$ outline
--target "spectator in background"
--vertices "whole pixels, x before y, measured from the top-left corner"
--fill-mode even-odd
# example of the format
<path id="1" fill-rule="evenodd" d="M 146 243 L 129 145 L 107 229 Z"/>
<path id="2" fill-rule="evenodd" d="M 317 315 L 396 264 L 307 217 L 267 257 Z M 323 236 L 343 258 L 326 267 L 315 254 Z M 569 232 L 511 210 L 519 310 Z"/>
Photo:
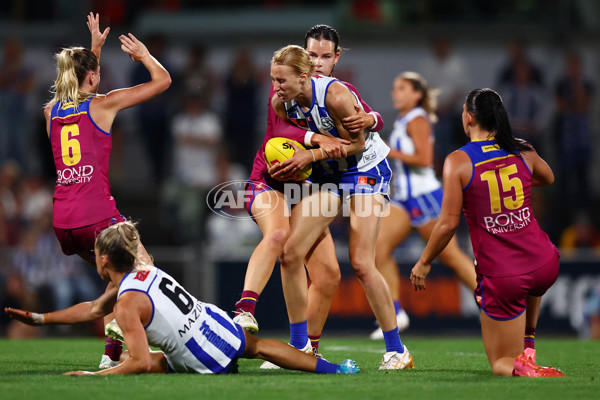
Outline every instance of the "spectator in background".
<path id="1" fill-rule="evenodd" d="M 29 117 L 27 113 L 27 96 L 32 93 L 34 77 L 32 71 L 24 65 L 22 43 L 16 38 L 11 38 L 4 43 L 2 51 L 2 61 L 0 65 L 0 164 L 11 158 L 17 161 L 23 169 L 27 167 L 27 155 L 30 131 Z"/>
<path id="2" fill-rule="evenodd" d="M 0 226 L 4 230 L 0 234 L 0 238 L 6 246 L 13 246 L 17 244 L 20 230 L 21 230 L 21 221 L 20 217 L 21 209 L 18 196 L 18 187 L 20 176 L 20 170 L 19 166 L 16 162 L 11 160 L 6 162 L 0 166 L 0 216 L 2 216 L 3 221 Z"/>
<path id="3" fill-rule="evenodd" d="M 206 99 L 212 99 L 215 89 L 215 85 L 216 79 L 215 75 L 206 62 L 206 50 L 202 45 L 196 44 L 189 49 L 187 63 L 182 72 L 182 78 L 183 86 L 181 87 L 183 96 L 182 102 L 185 102 L 185 99 L 187 91 L 192 91 L 198 93 L 202 93 Z"/>
<path id="4" fill-rule="evenodd" d="M 586 248 L 593 249 L 600 252 L 600 233 L 594 225 L 590 216 L 585 212 L 580 211 L 575 218 L 573 223 L 563 230 L 560 238 L 559 247 L 562 253 L 566 255 L 574 255 L 577 249 Z"/>
<path id="5" fill-rule="evenodd" d="M 189 242 L 198 240 L 203 236 L 206 213 L 206 195 L 211 188 L 220 182 L 220 170 L 217 165 L 221 153 L 222 141 L 222 125 L 217 115 L 207 109 L 207 98 L 203 92 L 192 90 L 186 94 L 183 110 L 172 119 L 171 129 L 174 137 L 173 160 L 173 175 L 164 188 L 163 197 L 167 207 L 174 212 L 175 231 L 182 235 L 181 239 Z"/>
<path id="6" fill-rule="evenodd" d="M 529 73 L 530 81 L 534 84 L 543 87 L 545 86 L 543 75 L 541 68 L 534 63 L 527 57 L 525 40 L 522 38 L 515 38 L 510 41 L 507 46 L 508 59 L 506 63 L 501 67 L 496 84 L 497 86 L 501 86 L 515 82 L 518 73 L 518 69 L 524 64 L 529 67 Z"/>
<path id="7" fill-rule="evenodd" d="M 171 145 L 170 120 L 171 100 L 170 91 L 160 94 L 140 104 L 137 108 L 138 132 L 146 149 L 150 168 L 152 172 L 153 183 L 160 184 L 165 176 L 166 165 Z M 146 43 L 148 50 L 156 59 L 160 59 L 166 71 L 172 71 L 167 62 L 164 54 L 165 40 L 161 35 L 156 34 L 148 36 Z M 133 86 L 151 81 L 150 73 L 142 63 L 135 63 L 131 77 L 131 85 Z"/>
<path id="8" fill-rule="evenodd" d="M 225 123 L 225 133 L 232 161 L 241 164 L 248 170 L 252 169 L 253 153 L 247 150 L 256 148 L 257 135 L 256 131 L 257 113 L 257 96 L 259 83 L 257 78 L 254 63 L 248 48 L 240 48 L 237 52 L 230 70 L 225 80 L 226 102 L 224 119 Z"/>
<path id="9" fill-rule="evenodd" d="M 555 203 L 560 205 L 559 214 L 561 230 L 568 226 L 577 211 L 589 211 L 590 201 L 590 182 L 589 178 L 592 159 L 593 141 L 591 136 L 590 117 L 591 108 L 594 92 L 593 82 L 582 74 L 582 56 L 576 52 L 571 51 L 566 54 L 565 61 L 565 71 L 559 78 L 555 87 L 556 112 L 554 125 L 555 129 L 558 165 L 559 167 L 557 181 L 558 185 L 559 201 Z"/>
<path id="10" fill-rule="evenodd" d="M 469 82 L 467 65 L 460 56 L 452 52 L 452 44 L 447 37 L 439 37 L 434 39 L 432 43 L 433 57 L 424 61 L 418 71 L 423 76 L 427 77 L 431 88 L 439 89 L 437 114 L 439 119 L 435 129 L 435 158 L 434 166 L 439 177 L 443 161 L 448 154 L 465 143 L 461 120 L 462 106 L 464 102 L 464 95 L 468 90 Z"/>
<path id="11" fill-rule="evenodd" d="M 534 68 L 525 60 L 518 60 L 513 66 L 511 78 L 499 86 L 499 93 L 501 94 L 508 113 L 510 117 L 510 122 L 515 136 L 524 139 L 533 145 L 537 149 L 543 148 L 544 142 L 540 136 L 542 129 L 544 114 L 544 103 L 546 99 L 543 88 L 534 77 Z"/>
<path id="12" fill-rule="evenodd" d="M 11 269 L 3 274 L 0 273 L 0 309 L 7 307 L 17 307 L 22 306 L 28 309 L 37 309 L 37 302 L 35 296 L 27 287 L 23 278 L 19 272 L 13 269 Z M 12 320 L 7 315 L 3 314 L 0 317 L 0 337 L 4 336 L 11 339 L 26 339 L 36 337 L 38 333 L 31 327 L 18 321 Z"/>

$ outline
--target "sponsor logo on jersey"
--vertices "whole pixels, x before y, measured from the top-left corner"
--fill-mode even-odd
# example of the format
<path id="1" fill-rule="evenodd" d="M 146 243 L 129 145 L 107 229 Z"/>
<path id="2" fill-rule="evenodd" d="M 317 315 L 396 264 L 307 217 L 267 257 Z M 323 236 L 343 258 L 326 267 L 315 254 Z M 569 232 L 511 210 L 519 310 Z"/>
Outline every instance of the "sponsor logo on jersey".
<path id="1" fill-rule="evenodd" d="M 85 183 L 90 182 L 94 169 L 94 167 L 90 165 L 84 165 L 76 167 L 65 168 L 61 170 L 57 170 L 57 184 L 65 186 L 80 183 Z"/>
<path id="2" fill-rule="evenodd" d="M 143 281 L 141 282 L 145 281 L 150 273 L 150 270 L 145 270 L 147 271 L 139 271 L 134 278 L 136 280 Z"/>
<path id="3" fill-rule="evenodd" d="M 308 128 L 308 122 L 303 118 L 290 118 L 290 122 L 291 121 L 298 126 L 302 128 Z"/>
<path id="4" fill-rule="evenodd" d="M 363 159 L 366 163 L 367 162 L 376 158 L 377 155 L 376 152 L 374 152 L 372 153 L 363 155 Z"/>
<path id="5" fill-rule="evenodd" d="M 359 176 L 357 182 L 358 185 L 366 185 L 375 186 L 377 183 L 377 179 L 372 177 L 363 176 Z"/>
<path id="6" fill-rule="evenodd" d="M 186 333 L 188 333 L 195 322 L 200 318 L 202 311 L 202 307 L 200 303 L 201 302 L 197 302 L 194 309 L 192 310 L 193 312 L 191 316 L 188 316 L 188 321 L 184 324 L 182 328 L 178 330 L 179 337 L 183 337 Z"/>
<path id="7" fill-rule="evenodd" d="M 483 217 L 483 222 L 487 231 L 493 234 L 510 232 L 522 229 L 528 226 L 531 221 L 531 211 L 528 206 L 524 208 L 520 209 L 516 212 L 511 212 L 498 214 Z"/>
<path id="8" fill-rule="evenodd" d="M 494 145 L 490 145 L 482 146 L 481 149 L 483 153 L 489 152 L 491 151 L 500 150 L 500 149 L 499 145 L 495 144 Z"/>
<path id="9" fill-rule="evenodd" d="M 335 127 L 335 123 L 331 117 L 324 117 L 322 118 L 321 119 L 321 124 L 323 129 L 328 131 L 334 128 Z"/>

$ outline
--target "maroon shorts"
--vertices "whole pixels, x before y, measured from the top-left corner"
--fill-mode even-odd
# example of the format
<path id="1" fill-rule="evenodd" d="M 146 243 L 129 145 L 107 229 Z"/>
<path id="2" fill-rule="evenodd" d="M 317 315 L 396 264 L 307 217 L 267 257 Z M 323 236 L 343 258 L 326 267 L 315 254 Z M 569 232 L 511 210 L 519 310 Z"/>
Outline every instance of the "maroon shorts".
<path id="1" fill-rule="evenodd" d="M 91 225 L 76 228 L 66 229 L 54 227 L 55 232 L 64 254 L 69 255 L 77 254 L 86 251 L 94 258 L 94 251 L 95 241 L 98 234 L 108 227 L 117 223 L 128 220 L 122 215 L 118 215 Z"/>
<path id="2" fill-rule="evenodd" d="M 520 275 L 501 277 L 493 277 L 477 274 L 477 287 L 474 292 L 475 299 L 480 309 L 484 311 L 489 317 L 498 320 L 509 320 L 517 317 L 525 311 L 526 307 L 526 295 L 541 296 L 553 285 L 557 278 L 559 270 L 559 253 L 556 249 L 556 254 L 544 265 L 533 271 Z"/>

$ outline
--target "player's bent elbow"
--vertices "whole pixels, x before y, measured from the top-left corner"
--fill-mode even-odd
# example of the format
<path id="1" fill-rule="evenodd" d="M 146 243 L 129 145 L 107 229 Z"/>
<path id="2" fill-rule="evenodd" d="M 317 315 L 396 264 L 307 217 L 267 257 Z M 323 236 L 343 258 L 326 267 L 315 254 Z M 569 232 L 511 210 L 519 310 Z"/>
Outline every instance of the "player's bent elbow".
<path id="1" fill-rule="evenodd" d="M 171 78 L 170 74 L 167 73 L 167 76 L 161 81 L 160 90 L 161 93 L 165 91 L 171 86 L 172 82 L 172 78 Z"/>

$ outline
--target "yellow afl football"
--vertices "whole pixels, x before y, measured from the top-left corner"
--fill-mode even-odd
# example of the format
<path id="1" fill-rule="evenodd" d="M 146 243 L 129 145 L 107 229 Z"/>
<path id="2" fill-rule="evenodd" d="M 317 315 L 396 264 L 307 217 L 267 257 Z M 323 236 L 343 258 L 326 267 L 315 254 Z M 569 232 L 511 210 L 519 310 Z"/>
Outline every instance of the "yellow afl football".
<path id="1" fill-rule="evenodd" d="M 304 146 L 296 141 L 282 137 L 274 137 L 268 141 L 265 147 L 265 158 L 269 166 L 282 162 L 292 157 L 295 153 L 294 148 L 287 142 L 291 142 L 300 148 L 305 149 Z M 312 164 L 308 164 L 305 168 L 298 173 L 296 180 L 304 180 L 308 178 L 312 171 Z"/>

